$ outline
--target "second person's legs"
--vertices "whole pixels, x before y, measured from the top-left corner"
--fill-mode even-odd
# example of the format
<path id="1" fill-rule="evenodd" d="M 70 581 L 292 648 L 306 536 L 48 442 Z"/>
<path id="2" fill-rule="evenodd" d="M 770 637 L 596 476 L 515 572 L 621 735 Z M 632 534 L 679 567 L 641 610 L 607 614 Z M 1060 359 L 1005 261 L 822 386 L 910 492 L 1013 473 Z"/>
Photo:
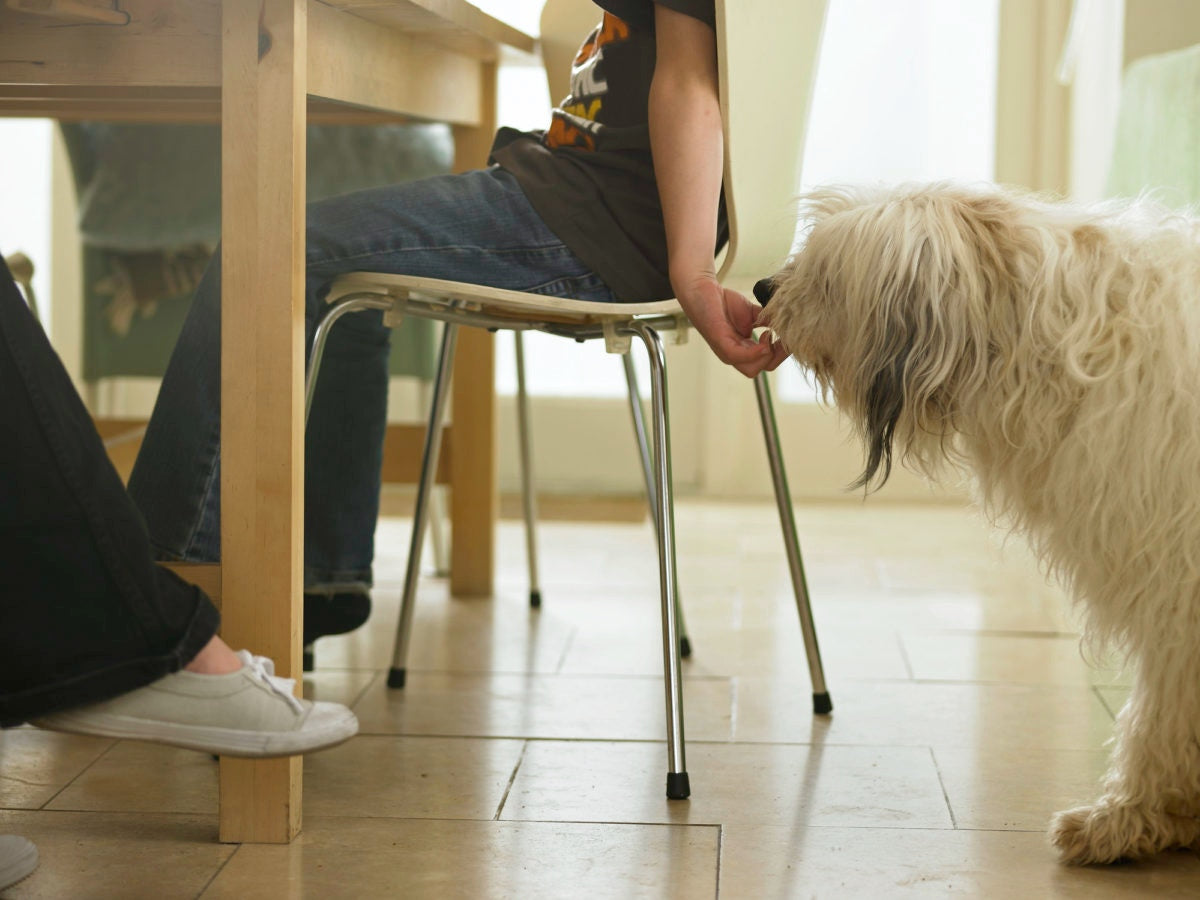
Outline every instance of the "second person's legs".
<path id="1" fill-rule="evenodd" d="M 309 341 L 330 281 L 350 271 L 374 271 L 467 281 L 502 288 L 595 300 L 613 300 L 608 287 L 545 226 L 509 173 L 496 168 L 353 193 L 312 205 L 307 212 L 306 295 Z M 306 436 L 305 591 L 365 588 L 370 582 L 386 413 L 388 333 L 377 312 L 346 316 L 334 327 L 327 345 Z M 166 375 L 128 490 L 144 513 L 155 548 L 165 557 L 201 561 L 219 560 L 220 266 L 215 260 L 201 283 Z"/>

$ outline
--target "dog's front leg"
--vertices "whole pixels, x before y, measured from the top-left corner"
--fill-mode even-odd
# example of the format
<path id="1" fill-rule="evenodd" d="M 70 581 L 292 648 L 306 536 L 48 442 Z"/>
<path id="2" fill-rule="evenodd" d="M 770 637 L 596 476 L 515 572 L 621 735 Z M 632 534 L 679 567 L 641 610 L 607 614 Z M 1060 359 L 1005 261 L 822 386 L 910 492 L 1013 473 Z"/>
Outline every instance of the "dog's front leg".
<path id="1" fill-rule="evenodd" d="M 1106 863 L 1149 856 L 1167 849 L 1195 846 L 1200 839 L 1200 651 L 1178 633 L 1157 635 L 1162 639 L 1153 650 L 1144 646 L 1136 656 L 1137 672 L 1131 697 L 1117 717 L 1115 746 L 1103 796 L 1094 804 L 1058 813 L 1051 822 L 1050 835 L 1064 862 L 1075 864 Z"/>

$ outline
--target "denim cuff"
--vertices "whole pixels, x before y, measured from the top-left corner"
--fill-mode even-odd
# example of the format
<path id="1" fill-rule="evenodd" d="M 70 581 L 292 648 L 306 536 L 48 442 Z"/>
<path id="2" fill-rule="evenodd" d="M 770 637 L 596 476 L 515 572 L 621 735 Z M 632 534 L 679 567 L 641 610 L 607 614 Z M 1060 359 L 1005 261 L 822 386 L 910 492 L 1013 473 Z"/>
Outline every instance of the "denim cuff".
<path id="1" fill-rule="evenodd" d="M 306 567 L 304 571 L 304 593 L 309 594 L 318 594 L 329 595 L 353 593 L 368 594 L 373 584 L 372 570 L 368 568 L 360 570 L 340 570 L 316 569 Z"/>

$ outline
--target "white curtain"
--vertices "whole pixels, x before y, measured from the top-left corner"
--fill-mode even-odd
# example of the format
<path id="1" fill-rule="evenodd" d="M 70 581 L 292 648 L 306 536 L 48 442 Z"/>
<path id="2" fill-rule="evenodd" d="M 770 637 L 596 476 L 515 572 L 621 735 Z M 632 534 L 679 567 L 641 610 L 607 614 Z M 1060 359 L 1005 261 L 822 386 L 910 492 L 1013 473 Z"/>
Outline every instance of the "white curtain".
<path id="1" fill-rule="evenodd" d="M 1070 191 L 1072 198 L 1087 203 L 1104 197 L 1117 119 L 1123 65 L 1125 0 L 1075 0 L 1068 35 L 1059 68 L 1059 80 L 1071 88 L 1071 132 Z"/>
<path id="2" fill-rule="evenodd" d="M 888 183 L 946 179 L 986 182 L 994 177 L 996 86 L 999 0 L 830 0 L 802 170 L 802 184 L 807 188 L 830 183 Z M 783 366 L 779 376 L 780 399 L 801 403 L 814 399 L 813 390 L 797 367 Z"/>

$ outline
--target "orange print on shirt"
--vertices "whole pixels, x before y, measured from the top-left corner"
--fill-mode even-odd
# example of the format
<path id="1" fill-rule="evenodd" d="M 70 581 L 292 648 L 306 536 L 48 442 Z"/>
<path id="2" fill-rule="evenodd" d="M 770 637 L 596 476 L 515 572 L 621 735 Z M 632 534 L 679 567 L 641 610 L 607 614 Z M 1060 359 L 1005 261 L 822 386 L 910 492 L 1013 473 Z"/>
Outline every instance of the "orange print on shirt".
<path id="1" fill-rule="evenodd" d="M 584 149 L 591 151 L 595 150 L 595 142 L 594 137 L 556 115 L 552 120 L 545 137 L 545 144 L 551 148 L 572 147 Z"/>
<path id="2" fill-rule="evenodd" d="M 582 45 L 573 63 L 572 91 L 575 96 L 583 96 L 592 98 L 586 103 L 580 101 L 565 104 L 561 111 L 556 111 L 544 139 L 545 144 L 551 148 L 568 147 L 595 151 L 595 136 L 587 127 L 588 123 L 595 122 L 603 106 L 603 94 L 608 90 L 605 82 L 595 79 L 593 74 L 603 55 L 603 49 L 608 44 L 626 39 L 630 36 L 629 25 L 619 18 L 605 11 L 601 24 Z"/>
<path id="3" fill-rule="evenodd" d="M 631 33 L 628 24 L 610 13 L 605 12 L 600 26 L 582 45 L 574 61 L 574 65 L 579 65 L 597 52 L 604 45 L 611 42 L 628 38 Z"/>

